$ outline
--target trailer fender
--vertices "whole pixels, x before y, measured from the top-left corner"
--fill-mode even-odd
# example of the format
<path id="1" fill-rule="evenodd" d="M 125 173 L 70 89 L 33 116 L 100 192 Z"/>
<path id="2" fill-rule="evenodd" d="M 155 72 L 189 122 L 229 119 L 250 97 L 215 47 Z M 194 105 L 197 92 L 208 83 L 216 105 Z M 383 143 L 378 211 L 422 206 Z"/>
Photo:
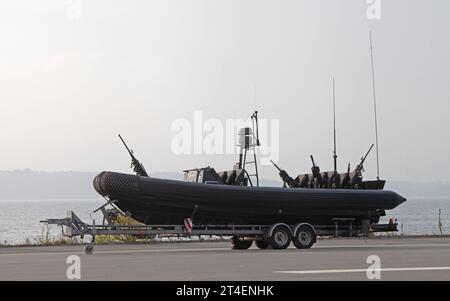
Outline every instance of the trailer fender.
<path id="1" fill-rule="evenodd" d="M 292 232 L 291 226 L 290 228 L 287 224 L 283 223 L 278 223 L 273 225 L 268 229 L 268 231 L 266 233 L 265 238 L 270 238 L 272 236 L 273 232 L 274 229 L 278 226 L 283 226 L 290 230 L 292 236 L 293 233 Z"/>
<path id="2" fill-rule="evenodd" d="M 295 225 L 292 232 L 294 237 L 297 235 L 297 232 L 301 226 L 306 226 L 308 227 L 316 234 L 314 238 L 314 244 L 317 240 L 317 234 L 315 228 L 311 224 L 307 223 L 300 223 L 296 225 Z"/>

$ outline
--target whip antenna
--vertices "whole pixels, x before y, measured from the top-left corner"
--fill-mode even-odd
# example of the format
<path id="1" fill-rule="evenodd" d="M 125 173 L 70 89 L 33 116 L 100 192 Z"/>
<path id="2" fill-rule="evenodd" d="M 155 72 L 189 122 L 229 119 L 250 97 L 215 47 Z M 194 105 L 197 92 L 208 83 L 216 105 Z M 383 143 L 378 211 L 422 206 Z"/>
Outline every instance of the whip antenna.
<path id="1" fill-rule="evenodd" d="M 254 110 L 257 111 L 257 97 L 256 84 L 254 84 Z"/>
<path id="2" fill-rule="evenodd" d="M 379 150 L 378 131 L 377 110 L 376 92 L 374 63 L 373 42 L 372 36 L 372 32 L 370 31 L 369 30 L 370 38 L 371 62 L 372 70 L 372 74 L 373 94 L 374 111 L 375 129 L 376 149 L 377 173 L 377 178 L 379 181 L 380 177 L 379 154 Z"/>
<path id="3" fill-rule="evenodd" d="M 336 117 L 335 98 L 335 79 L 333 76 L 333 120 L 334 138 L 334 149 L 333 153 L 334 165 L 334 171 L 337 172 L 337 159 L 336 140 Z"/>

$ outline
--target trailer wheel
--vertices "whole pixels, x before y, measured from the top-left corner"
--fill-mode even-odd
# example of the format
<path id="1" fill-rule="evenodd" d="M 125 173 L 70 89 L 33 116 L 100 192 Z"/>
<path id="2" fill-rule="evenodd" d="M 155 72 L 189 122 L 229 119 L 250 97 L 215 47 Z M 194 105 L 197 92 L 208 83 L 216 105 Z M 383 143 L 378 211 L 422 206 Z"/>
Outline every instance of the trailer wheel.
<path id="1" fill-rule="evenodd" d="M 232 249 L 237 250 L 245 250 L 250 248 L 253 242 L 252 240 L 245 240 L 241 239 L 238 237 L 233 237 L 232 240 Z"/>
<path id="2" fill-rule="evenodd" d="M 311 248 L 316 241 L 316 234 L 314 230 L 311 226 L 305 224 L 297 227 L 296 228 L 294 235 L 293 242 L 295 246 L 299 249 L 307 249 Z"/>
<path id="3" fill-rule="evenodd" d="M 263 250 L 268 249 L 269 245 L 269 242 L 267 240 L 263 239 L 259 240 L 255 240 L 255 243 L 256 247 Z"/>
<path id="4" fill-rule="evenodd" d="M 277 225 L 270 231 L 270 235 L 268 238 L 268 242 L 270 246 L 274 249 L 284 249 L 288 248 L 292 240 L 292 236 L 290 228 L 284 225 Z"/>

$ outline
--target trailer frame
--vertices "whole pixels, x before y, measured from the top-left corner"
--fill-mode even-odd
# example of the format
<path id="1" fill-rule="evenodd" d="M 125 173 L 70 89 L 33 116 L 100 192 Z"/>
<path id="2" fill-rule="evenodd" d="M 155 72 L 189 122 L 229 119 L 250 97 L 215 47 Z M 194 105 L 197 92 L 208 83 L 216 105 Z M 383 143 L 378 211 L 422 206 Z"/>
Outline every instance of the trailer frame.
<path id="1" fill-rule="evenodd" d="M 283 225 L 290 229 L 292 237 L 296 235 L 295 232 L 299 225 L 306 225 L 312 229 L 314 242 L 317 236 L 347 237 L 358 236 L 366 236 L 372 232 L 388 232 L 397 231 L 397 224 L 382 224 L 359 226 L 354 225 L 355 219 L 335 218 L 332 225 L 312 225 L 305 223 L 300 223 L 296 225 L 286 225 L 282 224 L 266 225 L 192 225 L 192 229 L 187 229 L 185 225 L 181 224 L 173 225 L 121 225 L 115 224 L 111 216 L 118 215 L 127 215 L 115 206 L 113 201 L 107 200 L 107 203 L 92 212 L 94 213 L 101 211 L 103 219 L 101 224 L 96 224 L 94 217 L 91 224 L 84 222 L 72 211 L 68 211 L 66 218 L 58 219 L 47 219 L 40 222 L 49 225 L 56 225 L 61 227 L 62 236 L 71 238 L 79 236 L 82 240 L 86 236 L 91 236 L 91 241 L 84 247 L 85 253 L 89 255 L 93 253 L 97 235 L 122 235 L 137 236 L 138 238 L 155 237 L 166 237 L 187 238 L 208 236 L 231 237 L 234 244 L 240 241 L 250 241 L 250 244 L 243 243 L 245 249 L 249 247 L 253 241 L 268 240 L 272 234 L 272 229 L 278 225 Z M 105 209 L 110 205 L 113 209 Z"/>

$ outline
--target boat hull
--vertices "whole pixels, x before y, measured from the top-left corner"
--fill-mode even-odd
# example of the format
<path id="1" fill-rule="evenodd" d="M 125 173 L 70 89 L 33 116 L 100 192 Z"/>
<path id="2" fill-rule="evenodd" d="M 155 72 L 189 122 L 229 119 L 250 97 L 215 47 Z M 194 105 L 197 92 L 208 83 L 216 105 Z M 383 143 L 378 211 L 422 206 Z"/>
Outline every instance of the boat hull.
<path id="1" fill-rule="evenodd" d="M 152 178 L 109 172 L 103 172 L 94 179 L 94 186 L 98 193 L 113 200 L 120 209 L 142 223 L 164 225 L 171 224 L 182 224 L 185 218 L 194 215 L 195 224 L 234 224 L 257 225 L 280 223 L 295 224 L 301 222 L 307 222 L 318 225 L 331 225 L 334 218 L 352 218 L 358 220 L 374 219 L 379 216 L 379 210 L 391 210 L 407 200 L 393 191 L 364 190 L 295 189 L 264 187 L 250 187 L 191 183 L 187 182 Z"/>

